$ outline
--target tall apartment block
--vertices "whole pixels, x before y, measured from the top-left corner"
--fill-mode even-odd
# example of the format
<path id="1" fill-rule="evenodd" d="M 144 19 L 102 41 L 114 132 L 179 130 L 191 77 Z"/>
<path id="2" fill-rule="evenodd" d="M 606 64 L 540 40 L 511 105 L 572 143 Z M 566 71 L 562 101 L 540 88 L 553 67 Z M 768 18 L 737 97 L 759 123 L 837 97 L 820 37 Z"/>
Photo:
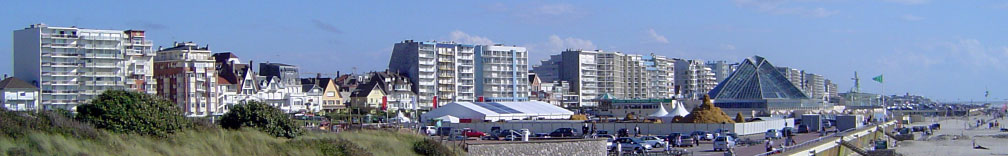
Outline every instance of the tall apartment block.
<path id="1" fill-rule="evenodd" d="M 27 28 L 14 31 L 13 48 L 14 76 L 39 87 L 41 91 L 40 102 L 44 109 L 75 109 L 77 105 L 84 103 L 106 90 L 123 89 L 129 88 L 150 93 L 150 87 L 154 85 L 151 75 L 152 70 L 150 58 L 156 54 L 150 51 L 150 41 L 144 39 L 144 32 L 136 30 L 109 30 L 87 29 L 72 27 L 55 27 L 42 24 L 35 24 Z"/>
<path id="2" fill-rule="evenodd" d="M 675 62 L 673 59 L 658 55 L 652 54 L 644 56 L 648 77 L 647 86 L 649 98 L 674 98 L 676 93 L 674 85 L 675 79 Z"/>
<path id="3" fill-rule="evenodd" d="M 825 80 L 822 75 L 807 73 L 806 72 L 803 87 L 806 93 L 810 98 L 819 100 L 824 101 L 826 100 L 826 93 Z"/>
<path id="4" fill-rule="evenodd" d="M 449 42 L 415 42 L 411 40 L 407 40 L 403 42 L 395 44 L 389 63 L 389 70 L 405 75 L 413 82 L 412 88 L 417 95 L 417 101 L 422 108 L 432 108 L 434 104 L 443 105 L 450 102 L 465 101 L 475 101 L 475 61 L 474 61 L 476 45 L 461 44 Z"/>
<path id="5" fill-rule="evenodd" d="M 701 98 L 711 90 L 717 86 L 718 82 L 711 68 L 707 67 L 703 61 L 697 60 L 675 59 L 675 67 L 676 71 L 675 86 L 680 91 L 679 93 L 683 98 L 692 99 L 697 99 Z"/>
<path id="6" fill-rule="evenodd" d="M 224 105 L 220 104 L 217 100 L 220 93 L 217 89 L 217 79 L 215 68 L 215 61 L 210 50 L 205 46 L 201 47 L 194 43 L 190 42 L 177 43 L 172 47 L 158 50 L 157 55 L 154 59 L 154 77 L 157 81 L 157 85 L 158 95 L 166 98 L 180 106 L 188 116 L 198 116 L 217 115 L 222 114 L 226 110 Z"/>
<path id="7" fill-rule="evenodd" d="M 805 90 L 804 84 L 805 80 L 805 75 L 804 71 L 798 69 L 786 67 L 776 67 L 778 71 L 784 75 L 787 79 L 801 90 L 804 92 Z"/>
<path id="8" fill-rule="evenodd" d="M 652 94 L 666 94 L 672 90 L 665 86 L 665 92 L 661 92 L 655 84 L 669 84 L 668 80 L 658 80 L 652 81 L 651 77 L 660 77 L 667 78 L 670 74 L 672 68 L 666 58 L 649 56 L 645 57 L 640 55 L 626 54 L 618 52 L 609 52 L 598 50 L 573 50 L 569 49 L 551 57 L 547 60 L 542 61 L 541 65 L 533 68 L 534 73 L 541 76 L 543 82 L 566 81 L 570 84 L 570 89 L 579 96 L 579 102 L 581 106 L 596 106 L 600 97 L 627 99 L 657 98 Z M 656 66 L 654 62 L 659 62 Z M 656 97 L 663 98 L 668 96 Z"/>
<path id="9" fill-rule="evenodd" d="M 715 61 L 707 62 L 706 65 L 712 69 L 712 71 L 715 75 L 716 81 L 720 83 L 720 82 L 725 80 L 731 73 L 735 71 L 739 64 L 737 63 L 730 64 L 725 61 L 721 60 L 723 61 Z"/>
<path id="10" fill-rule="evenodd" d="M 481 97 L 484 101 L 495 102 L 529 101 L 528 66 L 528 53 L 525 47 L 509 46 L 497 45 L 484 45 L 476 46 L 475 55 L 475 95 L 478 101 Z"/>

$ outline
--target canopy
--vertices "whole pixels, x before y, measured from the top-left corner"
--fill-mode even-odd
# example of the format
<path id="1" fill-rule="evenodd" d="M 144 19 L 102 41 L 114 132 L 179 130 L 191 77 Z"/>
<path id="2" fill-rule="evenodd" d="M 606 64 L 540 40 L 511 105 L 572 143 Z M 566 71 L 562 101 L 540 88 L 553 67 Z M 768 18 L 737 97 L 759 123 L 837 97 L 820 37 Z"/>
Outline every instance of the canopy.
<path id="1" fill-rule="evenodd" d="M 668 115 L 668 113 L 664 107 L 664 104 L 659 104 L 659 109 L 655 112 L 648 116 L 651 117 L 660 117 Z"/>
<path id="2" fill-rule="evenodd" d="M 677 101 L 676 104 L 675 108 L 673 108 L 672 112 L 667 115 L 671 117 L 679 116 L 684 117 L 689 114 L 689 110 L 688 112 L 682 103 L 682 102 Z"/>
<path id="3" fill-rule="evenodd" d="M 446 122 L 455 123 L 459 123 L 459 118 L 451 115 L 447 115 L 443 116 L 435 118 L 435 120 L 448 121 Z"/>

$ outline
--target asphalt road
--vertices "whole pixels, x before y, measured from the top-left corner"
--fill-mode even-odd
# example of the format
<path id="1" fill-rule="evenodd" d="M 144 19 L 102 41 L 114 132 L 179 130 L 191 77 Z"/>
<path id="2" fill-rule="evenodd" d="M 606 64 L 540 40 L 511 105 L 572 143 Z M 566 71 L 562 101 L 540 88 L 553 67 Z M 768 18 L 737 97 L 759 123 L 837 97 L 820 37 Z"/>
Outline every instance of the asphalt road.
<path id="1" fill-rule="evenodd" d="M 754 155 L 766 152 L 764 138 L 764 134 L 755 134 L 753 135 L 741 136 L 741 138 L 747 138 L 755 140 L 760 140 L 761 144 L 756 144 L 749 146 L 741 145 L 737 145 L 734 149 L 736 155 Z M 694 155 L 703 156 L 722 156 L 724 153 L 724 151 L 713 151 L 713 145 L 711 141 L 701 141 L 701 143 L 699 146 L 680 148 L 676 149 L 684 149 Z M 795 138 L 796 139 L 796 143 L 800 143 L 818 138 L 820 133 L 814 132 L 812 133 L 798 133 Z M 773 147 L 779 147 L 784 143 L 786 139 L 775 139 Z M 665 148 L 655 148 L 648 152 L 662 152 Z"/>

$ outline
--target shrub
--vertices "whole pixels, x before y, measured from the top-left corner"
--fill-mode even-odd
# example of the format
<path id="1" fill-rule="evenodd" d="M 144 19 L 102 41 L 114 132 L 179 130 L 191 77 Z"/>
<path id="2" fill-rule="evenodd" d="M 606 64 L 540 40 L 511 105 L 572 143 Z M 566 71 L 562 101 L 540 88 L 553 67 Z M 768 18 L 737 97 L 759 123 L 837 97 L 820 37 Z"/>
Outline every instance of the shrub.
<path id="1" fill-rule="evenodd" d="M 64 112 L 43 111 L 37 112 L 18 112 L 8 111 L 4 109 L 0 109 L 0 132 L 6 136 L 15 138 L 27 136 L 30 133 L 35 131 L 47 133 L 68 135 L 77 138 L 92 139 L 100 137 L 101 133 L 91 125 L 79 122 L 70 118 L 68 113 Z"/>
<path id="2" fill-rule="evenodd" d="M 424 140 L 414 143 L 414 151 L 419 154 L 423 155 L 432 156 L 453 156 L 460 155 L 448 147 L 442 144 L 435 140 L 431 139 L 422 139 Z"/>
<path id="3" fill-rule="evenodd" d="M 287 142 L 287 145 L 293 147 L 307 147 L 313 149 L 319 149 L 322 155 L 349 156 L 371 156 L 372 154 L 367 152 L 366 150 L 350 143 L 350 142 L 344 139 L 337 139 L 321 139 L 299 140 L 294 140 Z"/>
<path id="4" fill-rule="evenodd" d="M 237 129 L 243 127 L 251 127 L 275 136 L 280 137 L 294 138 L 302 133 L 300 129 L 288 116 L 278 109 L 264 103 L 252 101 L 245 104 L 236 105 L 228 112 L 221 117 L 220 122 L 221 127 L 231 129 Z"/>
<path id="5" fill-rule="evenodd" d="M 105 129 L 109 131 L 123 133 L 131 133 L 164 137 L 180 130 L 188 126 L 188 122 L 184 117 L 182 112 L 173 103 L 163 99 L 146 94 L 137 92 L 116 90 L 111 90 L 106 92 L 93 99 L 91 103 L 78 106 L 78 114 L 76 117 L 78 120 L 92 124 L 98 128 Z"/>

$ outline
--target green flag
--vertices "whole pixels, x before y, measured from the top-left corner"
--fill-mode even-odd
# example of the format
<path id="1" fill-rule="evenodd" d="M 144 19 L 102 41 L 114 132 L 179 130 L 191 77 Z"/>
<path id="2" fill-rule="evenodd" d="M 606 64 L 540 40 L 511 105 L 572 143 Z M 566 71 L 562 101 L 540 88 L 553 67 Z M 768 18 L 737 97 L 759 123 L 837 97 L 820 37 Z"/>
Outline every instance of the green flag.
<path id="1" fill-rule="evenodd" d="M 881 75 L 871 78 L 875 81 L 880 82 L 878 83 L 883 83 L 883 75 Z"/>

